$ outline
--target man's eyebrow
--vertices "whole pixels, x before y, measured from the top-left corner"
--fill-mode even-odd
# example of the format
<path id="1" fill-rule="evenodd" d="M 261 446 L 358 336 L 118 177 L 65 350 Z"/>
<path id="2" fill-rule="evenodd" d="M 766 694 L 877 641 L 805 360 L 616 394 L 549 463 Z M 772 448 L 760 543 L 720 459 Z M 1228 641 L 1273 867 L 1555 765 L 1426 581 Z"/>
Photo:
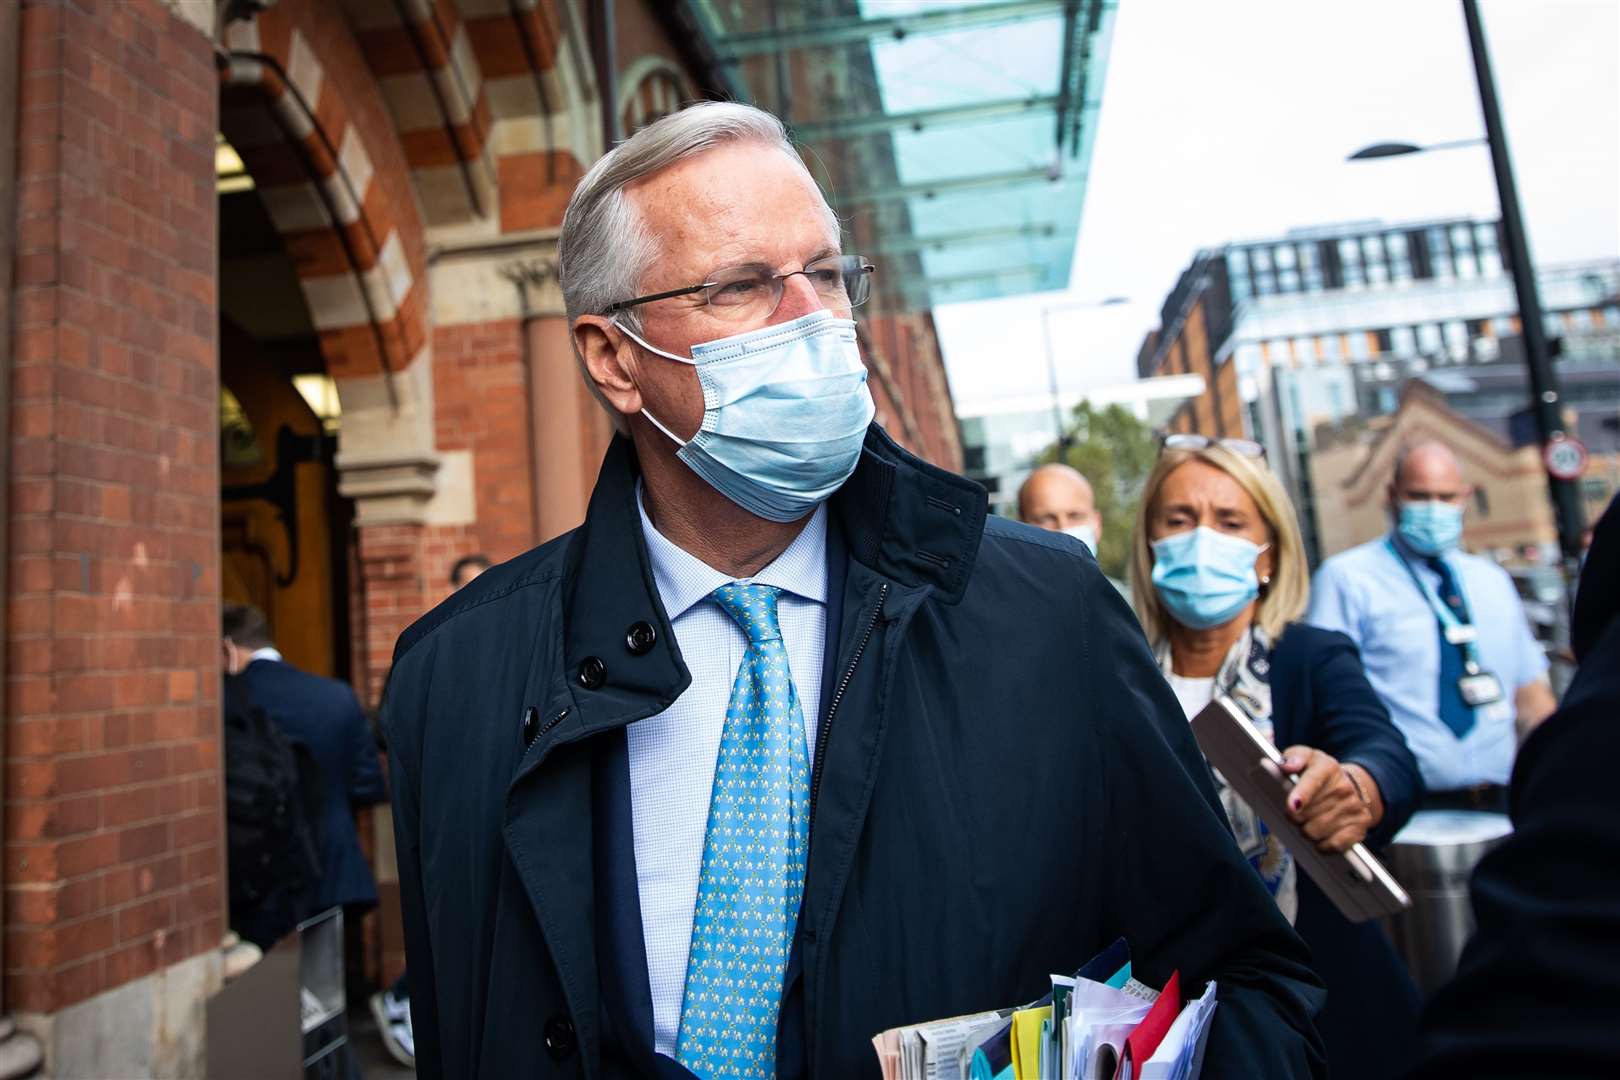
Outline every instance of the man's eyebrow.
<path id="1" fill-rule="evenodd" d="M 821 248 L 806 261 L 806 265 L 825 258 L 837 256 L 841 254 L 840 248 L 834 246 Z"/>

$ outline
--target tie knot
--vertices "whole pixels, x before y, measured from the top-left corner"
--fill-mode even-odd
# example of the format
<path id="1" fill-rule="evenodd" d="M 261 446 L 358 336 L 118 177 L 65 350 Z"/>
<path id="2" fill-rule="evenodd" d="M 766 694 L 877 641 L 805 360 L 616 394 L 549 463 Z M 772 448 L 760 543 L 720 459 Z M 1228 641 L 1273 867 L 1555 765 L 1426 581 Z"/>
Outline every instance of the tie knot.
<path id="1" fill-rule="evenodd" d="M 747 635 L 750 646 L 774 640 L 779 640 L 781 636 L 778 617 L 779 588 L 765 585 L 733 582 L 718 588 L 711 594 L 712 599 L 736 621 Z"/>

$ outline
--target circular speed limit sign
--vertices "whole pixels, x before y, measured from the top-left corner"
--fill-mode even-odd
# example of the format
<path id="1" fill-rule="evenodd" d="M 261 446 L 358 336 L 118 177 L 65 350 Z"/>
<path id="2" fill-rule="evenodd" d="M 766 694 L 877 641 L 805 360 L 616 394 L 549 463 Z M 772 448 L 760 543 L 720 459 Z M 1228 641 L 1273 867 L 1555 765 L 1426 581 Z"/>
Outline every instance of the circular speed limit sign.
<path id="1" fill-rule="evenodd" d="M 1544 461 L 1549 474 L 1560 480 L 1572 481 L 1578 479 L 1586 470 L 1589 458 L 1588 451 L 1578 439 L 1568 436 L 1558 436 L 1548 442 L 1544 448 Z"/>

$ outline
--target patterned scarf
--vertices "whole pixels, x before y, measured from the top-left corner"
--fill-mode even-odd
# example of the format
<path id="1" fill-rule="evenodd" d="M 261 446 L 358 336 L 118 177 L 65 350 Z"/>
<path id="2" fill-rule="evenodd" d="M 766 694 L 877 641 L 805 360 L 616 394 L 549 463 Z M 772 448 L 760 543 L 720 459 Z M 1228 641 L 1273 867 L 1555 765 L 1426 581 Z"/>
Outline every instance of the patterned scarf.
<path id="1" fill-rule="evenodd" d="M 1248 805 L 1231 790 L 1217 770 L 1213 774 L 1236 841 L 1291 924 L 1297 915 L 1297 876 L 1293 858 Z M 1214 693 L 1227 695 L 1242 708 L 1261 733 L 1275 744 L 1269 676 L 1272 641 L 1262 628 L 1254 625 L 1232 645 L 1213 682 Z M 1156 649 L 1156 658 L 1165 675 L 1173 673 L 1168 639 Z"/>

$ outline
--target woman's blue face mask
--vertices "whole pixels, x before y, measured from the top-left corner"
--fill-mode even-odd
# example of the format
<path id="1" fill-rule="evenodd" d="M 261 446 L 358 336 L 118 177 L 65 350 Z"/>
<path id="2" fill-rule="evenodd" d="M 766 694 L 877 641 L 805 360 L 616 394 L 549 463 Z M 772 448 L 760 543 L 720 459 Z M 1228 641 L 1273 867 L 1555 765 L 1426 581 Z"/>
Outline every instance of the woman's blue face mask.
<path id="1" fill-rule="evenodd" d="M 1208 629 L 1222 625 L 1234 618 L 1258 596 L 1259 586 L 1255 565 L 1265 546 L 1200 525 L 1195 529 L 1165 537 L 1153 543 L 1154 563 L 1150 581 L 1175 621 L 1194 629 Z"/>

